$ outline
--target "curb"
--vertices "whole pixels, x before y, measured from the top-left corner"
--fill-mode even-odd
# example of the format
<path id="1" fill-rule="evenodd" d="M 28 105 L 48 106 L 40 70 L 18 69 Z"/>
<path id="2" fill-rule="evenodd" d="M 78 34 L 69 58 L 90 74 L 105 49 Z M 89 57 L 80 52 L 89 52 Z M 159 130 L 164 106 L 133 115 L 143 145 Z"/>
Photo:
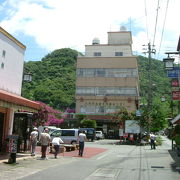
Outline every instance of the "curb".
<path id="1" fill-rule="evenodd" d="M 16 160 L 18 161 L 21 160 L 19 161 L 29 159 L 34 159 L 35 157 L 39 157 L 37 156 L 32 156 L 27 154 L 27 156 L 21 157 L 16 157 Z M 5 159 L 1 160 L 0 159 L 0 164 L 3 163 L 8 162 L 8 158 Z"/>

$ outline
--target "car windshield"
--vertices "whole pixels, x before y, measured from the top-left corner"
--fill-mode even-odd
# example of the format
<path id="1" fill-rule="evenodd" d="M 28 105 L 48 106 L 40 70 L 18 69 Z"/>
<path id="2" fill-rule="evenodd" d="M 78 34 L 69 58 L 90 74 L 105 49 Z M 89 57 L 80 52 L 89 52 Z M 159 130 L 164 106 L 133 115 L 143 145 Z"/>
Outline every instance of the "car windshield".
<path id="1" fill-rule="evenodd" d="M 62 132 L 58 130 L 56 130 L 52 132 L 51 135 L 52 136 L 57 136 L 55 137 L 60 136 L 61 136 Z"/>

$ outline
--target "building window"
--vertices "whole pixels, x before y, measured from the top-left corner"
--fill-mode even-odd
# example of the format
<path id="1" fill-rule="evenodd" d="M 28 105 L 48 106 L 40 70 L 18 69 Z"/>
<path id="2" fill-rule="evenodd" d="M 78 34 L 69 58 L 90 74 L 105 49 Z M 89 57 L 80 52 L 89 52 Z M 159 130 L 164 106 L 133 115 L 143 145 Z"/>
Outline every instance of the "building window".
<path id="1" fill-rule="evenodd" d="M 1 68 L 4 69 L 4 63 L 1 63 Z"/>
<path id="2" fill-rule="evenodd" d="M 106 71 L 105 73 L 105 69 L 99 69 L 101 68 L 97 69 L 96 70 L 96 77 L 105 77 Z"/>
<path id="3" fill-rule="evenodd" d="M 2 56 L 3 57 L 5 57 L 6 53 L 5 49 L 4 51 L 3 49 Z"/>
<path id="4" fill-rule="evenodd" d="M 94 56 L 101 56 L 101 52 L 94 52 Z"/>
<path id="5" fill-rule="evenodd" d="M 97 105 L 92 106 L 94 105 L 90 106 L 90 105 L 88 106 L 84 105 L 86 106 L 81 106 L 80 111 L 80 113 L 88 114 L 92 114 L 94 113 L 99 114 L 114 113 L 119 111 L 119 107 L 115 106 L 110 106 L 104 105 L 104 106 L 96 104 Z"/>
<path id="6" fill-rule="evenodd" d="M 136 88 L 130 87 L 77 87 L 76 91 L 76 95 L 93 96 L 120 96 L 124 95 L 135 96 L 137 95 L 137 91 Z"/>
<path id="7" fill-rule="evenodd" d="M 138 73 L 137 69 L 133 68 L 122 68 L 118 69 L 108 68 L 95 68 L 97 69 L 92 68 L 86 69 L 88 68 L 79 68 L 81 69 L 77 69 L 77 77 L 108 77 L 106 78 L 111 77 L 115 77 L 119 78 L 128 77 L 138 77 Z"/>
<path id="8" fill-rule="evenodd" d="M 115 56 L 123 56 L 123 52 L 115 52 Z"/>

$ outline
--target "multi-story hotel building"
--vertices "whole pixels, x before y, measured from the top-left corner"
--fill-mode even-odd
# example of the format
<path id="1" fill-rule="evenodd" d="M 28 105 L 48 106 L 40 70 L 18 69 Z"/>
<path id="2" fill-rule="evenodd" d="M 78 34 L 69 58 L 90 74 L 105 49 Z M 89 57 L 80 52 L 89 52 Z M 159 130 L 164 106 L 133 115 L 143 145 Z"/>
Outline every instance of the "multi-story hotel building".
<path id="1" fill-rule="evenodd" d="M 91 115 L 92 119 L 96 119 L 98 126 L 100 126 L 106 131 L 112 128 L 108 127 L 108 121 L 104 115 L 117 112 L 121 107 L 125 107 L 129 111 L 135 111 L 137 108 L 137 102 L 139 98 L 139 86 L 138 67 L 137 58 L 132 53 L 132 36 L 130 31 L 122 30 L 124 31 L 112 32 L 108 32 L 108 44 L 101 44 L 98 38 L 93 39 L 92 45 L 85 45 L 85 56 L 79 56 L 77 60 L 77 68 L 76 91 L 76 113 L 80 113 L 84 114 Z"/>

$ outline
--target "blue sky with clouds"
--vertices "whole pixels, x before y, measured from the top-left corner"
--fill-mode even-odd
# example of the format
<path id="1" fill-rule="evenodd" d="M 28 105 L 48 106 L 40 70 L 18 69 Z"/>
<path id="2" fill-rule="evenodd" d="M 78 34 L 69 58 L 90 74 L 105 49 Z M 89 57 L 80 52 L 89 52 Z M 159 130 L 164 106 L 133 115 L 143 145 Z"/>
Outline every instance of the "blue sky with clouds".
<path id="1" fill-rule="evenodd" d="M 119 31 L 121 25 L 126 26 L 127 30 L 131 30 L 133 37 L 133 51 L 137 54 L 142 54 L 142 45 L 154 41 L 155 46 L 157 53 L 156 58 L 161 59 L 165 56 L 164 52 L 171 51 L 175 51 L 177 46 L 179 35 L 180 26 L 176 20 L 179 13 L 180 1 L 178 0 L 96 0 L 19 0 L 0 0 L 0 26 L 7 31 L 24 44 L 27 48 L 25 56 L 25 61 L 38 61 L 50 52 L 56 49 L 64 48 L 68 47 L 84 53 L 84 45 L 91 44 L 93 38 L 98 37 L 101 43 L 107 43 L 107 31 Z M 155 27 L 156 17 L 157 19 L 156 34 L 155 31 Z M 165 16 L 166 9 L 168 14 Z M 165 27 L 163 31 L 163 26 Z"/>

